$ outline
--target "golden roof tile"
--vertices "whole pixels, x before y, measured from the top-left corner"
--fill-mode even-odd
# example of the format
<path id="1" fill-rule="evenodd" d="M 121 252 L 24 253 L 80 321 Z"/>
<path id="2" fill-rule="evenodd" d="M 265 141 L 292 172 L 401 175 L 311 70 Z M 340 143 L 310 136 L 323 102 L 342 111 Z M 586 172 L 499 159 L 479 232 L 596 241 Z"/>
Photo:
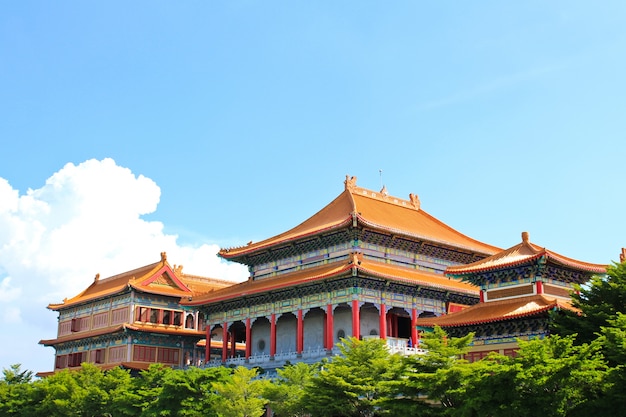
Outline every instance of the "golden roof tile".
<path id="1" fill-rule="evenodd" d="M 223 280 L 201 277 L 182 273 L 182 266 L 172 268 L 168 262 L 165 252 L 162 252 L 160 261 L 129 271 L 125 272 L 103 279 L 97 273 L 91 285 L 77 295 L 69 299 L 65 299 L 62 303 L 49 304 L 48 308 L 52 310 L 58 310 L 72 306 L 96 300 L 100 298 L 122 293 L 131 289 L 146 293 L 180 298 L 207 293 L 216 288 L 221 288 L 233 284 Z"/>
<path id="2" fill-rule="evenodd" d="M 150 323 L 141 323 L 137 322 L 132 324 L 126 323 L 88 331 L 76 332 L 54 339 L 39 340 L 39 344 L 46 346 L 52 346 L 67 342 L 105 335 L 119 333 L 128 330 L 140 332 L 152 333 L 168 335 L 191 336 L 196 336 L 200 337 L 204 335 L 204 332 L 193 329 L 188 329 L 181 327 L 168 326 Z"/>
<path id="3" fill-rule="evenodd" d="M 594 274 L 600 274 L 606 272 L 607 265 L 595 264 L 588 263 L 568 258 L 534 244 L 529 241 L 529 234 L 526 232 L 522 232 L 522 242 L 510 248 L 478 261 L 468 264 L 448 267 L 445 272 L 448 275 L 457 276 L 483 272 L 526 264 L 533 262 L 542 257 L 546 257 L 548 261 L 565 266 L 569 268 Z"/>
<path id="4" fill-rule="evenodd" d="M 182 299 L 181 304 L 189 306 L 211 304 L 236 298 L 260 294 L 331 278 L 339 278 L 343 276 L 352 276 L 354 268 L 359 276 L 377 277 L 381 279 L 420 286 L 426 286 L 443 290 L 464 293 L 478 297 L 479 289 L 471 284 L 448 278 L 438 274 L 411 268 L 392 265 L 380 262 L 361 259 L 360 255 L 354 253 L 351 260 L 331 263 L 325 265 L 304 269 L 289 273 L 256 280 L 251 280 L 241 283 L 197 297 L 193 297 L 192 300 Z"/>
<path id="5" fill-rule="evenodd" d="M 544 295 L 529 295 L 531 296 L 520 297 L 509 299 L 479 303 L 454 313 L 437 317 L 432 317 L 418 318 L 416 325 L 422 327 L 431 327 L 435 326 L 446 327 L 457 327 L 481 324 L 483 323 L 512 320 L 524 317 L 532 316 L 543 313 L 555 308 L 577 311 L 569 302 L 555 298 L 549 298 Z"/>
<path id="6" fill-rule="evenodd" d="M 233 259 L 267 249 L 273 246 L 296 241 L 312 236 L 347 227 L 355 221 L 364 227 L 413 239 L 424 240 L 438 244 L 460 248 L 485 255 L 490 255 L 502 249 L 475 240 L 455 230 L 422 210 L 417 196 L 411 193 L 408 201 L 385 194 L 357 187 L 355 177 L 346 177 L 345 190 L 329 204 L 301 224 L 285 232 L 270 238 L 241 247 L 221 249 L 218 255 L 227 259 Z"/>

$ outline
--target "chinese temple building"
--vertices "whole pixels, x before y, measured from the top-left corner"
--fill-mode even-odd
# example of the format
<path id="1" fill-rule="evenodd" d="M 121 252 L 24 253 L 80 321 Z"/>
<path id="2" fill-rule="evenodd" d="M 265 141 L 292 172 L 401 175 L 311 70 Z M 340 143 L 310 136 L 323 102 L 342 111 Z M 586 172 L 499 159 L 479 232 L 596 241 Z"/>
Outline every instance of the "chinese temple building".
<path id="1" fill-rule="evenodd" d="M 179 299 L 195 297 L 231 285 L 232 282 L 190 275 L 182 273 L 182 266 L 172 268 L 166 258 L 166 253 L 161 253 L 161 261 L 107 278 L 101 279 L 97 274 L 92 284 L 79 294 L 58 304 L 50 304 L 48 308 L 59 313 L 57 338 L 50 340 L 41 340 L 40 344 L 55 348 L 55 371 L 67 368 L 79 367 L 83 362 L 91 362 L 104 369 L 120 366 L 133 370 L 145 369 L 152 363 L 158 362 L 175 367 L 198 363 L 204 360 L 204 350 L 195 346 L 204 336 L 204 316 L 197 311 L 182 309 Z M 52 372 L 37 374 L 44 377 Z"/>
<path id="2" fill-rule="evenodd" d="M 606 273 L 606 265 L 590 264 L 565 257 L 530 242 L 528 232 L 523 232 L 521 243 L 487 258 L 465 265 L 449 266 L 445 272 L 448 277 L 472 284 L 480 288 L 480 302 L 463 310 L 452 314 L 418 319 L 416 325 L 423 329 L 431 328 L 436 325 L 444 329 L 450 336 L 457 337 L 464 336 L 471 332 L 475 334 L 473 345 L 466 358 L 471 361 L 481 359 L 493 351 L 512 356 L 517 346 L 517 339 L 526 340 L 545 337 L 548 333 L 549 315 L 551 311 L 562 309 L 575 310 L 570 301 L 570 295 L 576 284 L 580 285 L 588 281 L 592 275 Z"/>
<path id="3" fill-rule="evenodd" d="M 270 371 L 296 361 L 312 363 L 337 352 L 336 344 L 344 337 L 384 338 L 392 351 L 408 354 L 419 353 L 419 331 L 440 325 L 452 336 L 476 333 L 468 360 L 480 359 L 495 350 L 508 355 L 515 351 L 517 338 L 528 339 L 546 336 L 550 310 L 571 309 L 570 294 L 576 284 L 586 283 L 593 274 L 605 274 L 607 266 L 582 262 L 549 251 L 530 242 L 525 232 L 521 243 L 505 251 L 462 234 L 424 211 L 416 194 L 405 199 L 389 196 L 385 188 L 378 192 L 356 186 L 356 178 L 347 176 L 341 194 L 304 222 L 276 236 L 238 247 L 220 249 L 219 257 L 248 266 L 249 280 L 236 283 L 184 274 L 181 267 L 171 267 L 163 253 L 159 262 L 104 279 L 97 277 L 89 287 L 75 297 L 47 307 L 59 314 L 58 338 L 39 342 L 55 349 L 55 371 L 79 366 L 83 362 L 92 362 L 105 369 L 118 366 L 140 371 L 156 361 L 173 367 L 237 365 L 258 366 Z"/>
<path id="4" fill-rule="evenodd" d="M 412 350 L 417 339 L 416 323 L 419 317 L 444 315 L 478 303 L 480 295 L 479 288 L 472 283 L 444 276 L 445 269 L 478 261 L 500 252 L 499 248 L 477 241 L 453 229 L 424 211 L 416 195 L 411 194 L 407 200 L 389 196 L 384 188 L 379 192 L 357 187 L 355 177 L 346 177 L 344 191 L 325 207 L 299 225 L 276 236 L 240 247 L 219 250 L 219 257 L 249 266 L 250 275 L 248 281 L 181 301 L 184 307 L 196 309 L 203 313 L 207 324 L 206 332 L 205 355 L 208 365 L 239 364 L 267 368 L 279 367 L 288 361 L 316 361 L 332 353 L 336 343 L 343 337 L 381 337 L 397 350 Z M 218 343 L 221 348 L 221 357 L 211 355 Z M 245 347 L 243 353 L 237 346 Z"/>

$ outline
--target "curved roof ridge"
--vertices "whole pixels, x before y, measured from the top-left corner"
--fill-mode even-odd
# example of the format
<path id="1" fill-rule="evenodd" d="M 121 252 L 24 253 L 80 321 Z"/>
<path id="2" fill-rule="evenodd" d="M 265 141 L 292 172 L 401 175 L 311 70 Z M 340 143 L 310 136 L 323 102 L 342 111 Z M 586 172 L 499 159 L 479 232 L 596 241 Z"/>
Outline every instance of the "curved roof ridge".
<path id="1" fill-rule="evenodd" d="M 522 232 L 522 242 L 509 248 L 484 259 L 469 264 L 452 266 L 448 267 L 445 272 L 448 275 L 462 275 L 483 272 L 525 264 L 533 261 L 544 256 L 553 261 L 571 268 L 593 273 L 602 273 L 606 271 L 607 265 L 594 264 L 581 261 L 566 257 L 530 242 L 528 232 Z"/>
<path id="2" fill-rule="evenodd" d="M 355 209 L 355 204 L 350 192 L 346 189 L 333 200 L 313 215 L 298 225 L 282 233 L 255 243 L 251 241 L 245 246 L 226 248 L 220 250 L 218 255 L 224 258 L 230 258 L 243 255 L 278 244 L 303 238 L 327 230 L 331 230 L 335 228 L 340 227 L 350 222 Z"/>
<path id="3" fill-rule="evenodd" d="M 217 254 L 226 259 L 236 259 L 275 246 L 295 241 L 347 226 L 356 219 L 363 225 L 377 229 L 385 233 L 395 234 L 432 242 L 487 256 L 499 252 L 500 248 L 486 244 L 461 233 L 422 210 L 418 196 L 410 193 L 408 200 L 388 195 L 385 188 L 379 192 L 356 186 L 356 177 L 346 176 L 344 191 L 330 203 L 303 222 L 287 231 L 256 243 L 250 242 L 245 246 L 222 249 Z"/>
<path id="4" fill-rule="evenodd" d="M 443 327 L 457 327 L 492 322 L 515 320 L 522 317 L 532 316 L 556 308 L 561 308 L 575 311 L 574 307 L 565 301 L 539 294 L 525 296 L 496 301 L 479 303 L 457 312 L 436 317 L 422 318 L 417 319 L 417 326 L 426 327 L 431 327 L 435 325 Z"/>

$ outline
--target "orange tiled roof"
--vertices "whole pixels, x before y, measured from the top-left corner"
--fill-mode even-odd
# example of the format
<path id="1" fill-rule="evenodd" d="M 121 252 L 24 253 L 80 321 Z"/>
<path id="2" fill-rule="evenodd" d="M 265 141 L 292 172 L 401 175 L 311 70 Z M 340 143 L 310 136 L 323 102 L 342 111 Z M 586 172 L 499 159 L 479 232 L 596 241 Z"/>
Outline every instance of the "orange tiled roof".
<path id="1" fill-rule="evenodd" d="M 441 327 L 455 327 L 482 324 L 483 323 L 512 320 L 524 317 L 533 316 L 550 310 L 554 308 L 561 308 L 576 311 L 576 309 L 568 302 L 559 299 L 549 298 L 543 295 L 533 295 L 529 296 L 513 298 L 511 299 L 487 302 L 476 304 L 454 313 L 437 317 L 427 317 L 417 319 L 417 326 L 426 327 L 440 326 Z"/>
<path id="2" fill-rule="evenodd" d="M 450 279 L 438 274 L 428 272 L 415 269 L 410 269 L 378 262 L 363 261 L 359 266 L 359 270 L 365 275 L 369 275 L 397 281 L 449 291 L 461 292 L 478 297 L 479 293 L 479 288 L 471 284 L 454 279 Z"/>
<path id="3" fill-rule="evenodd" d="M 52 346 L 58 344 L 86 338 L 99 336 L 107 334 L 111 334 L 119 332 L 124 329 L 124 323 L 119 325 L 111 326 L 94 330 L 82 332 L 74 332 L 70 334 L 53 339 L 40 340 L 39 344 L 46 346 Z"/>
<path id="4" fill-rule="evenodd" d="M 483 243 L 462 234 L 422 210 L 417 196 L 410 194 L 410 201 L 386 195 L 386 192 L 376 192 L 356 186 L 356 177 L 346 178 L 344 191 L 329 204 L 304 222 L 288 231 L 262 241 L 235 248 L 220 249 L 219 255 L 224 258 L 231 259 L 267 249 L 273 246 L 299 240 L 311 236 L 351 225 L 354 220 L 364 227 L 407 237 L 460 248 L 486 255 L 498 252 L 500 248 Z"/>
<path id="5" fill-rule="evenodd" d="M 445 274 L 455 276 L 484 272 L 492 270 L 526 264 L 545 256 L 550 261 L 571 268 L 587 272 L 600 274 L 606 272 L 607 265 L 594 264 L 583 262 L 568 258 L 531 243 L 527 232 L 522 232 L 522 243 L 484 259 L 468 264 L 448 267 Z"/>
<path id="6" fill-rule="evenodd" d="M 367 260 L 362 260 L 359 255 L 354 254 L 352 259 L 344 262 L 338 262 L 301 270 L 294 272 L 258 280 L 243 282 L 199 297 L 195 297 L 190 301 L 182 298 L 181 305 L 198 305 L 209 304 L 228 300 L 282 289 L 325 279 L 351 275 L 354 267 L 359 275 L 376 277 L 388 280 L 418 285 L 422 285 L 443 290 L 459 292 L 478 296 L 479 289 L 471 284 L 448 278 L 434 273 Z"/>
<path id="7" fill-rule="evenodd" d="M 221 288 L 233 284 L 226 281 L 195 276 L 182 273 L 182 266 L 173 269 L 167 261 L 166 253 L 161 253 L 161 261 L 103 279 L 97 275 L 91 285 L 73 298 L 66 299 L 61 303 L 51 304 L 47 307 L 52 310 L 56 310 L 91 301 L 104 297 L 121 293 L 131 288 L 143 292 L 158 295 L 177 297 L 186 297 L 191 295 L 207 293 L 216 288 Z"/>
<path id="8" fill-rule="evenodd" d="M 241 297 L 258 294 L 286 288 L 296 285 L 332 277 L 338 277 L 351 271 L 351 265 L 344 263 L 333 263 L 325 265 L 311 268 L 273 277 L 252 281 L 247 281 L 197 297 L 193 297 L 191 301 L 184 299 L 180 300 L 182 305 L 200 305 L 228 300 Z"/>
<path id="9" fill-rule="evenodd" d="M 181 327 L 164 326 L 151 323 L 142 323 L 138 322 L 131 324 L 127 323 L 83 332 L 76 332 L 54 339 L 39 340 L 39 344 L 46 346 L 53 346 L 62 343 L 110 334 L 121 332 L 127 330 L 168 335 L 193 336 L 203 336 L 204 332 L 192 329 L 188 329 Z"/>

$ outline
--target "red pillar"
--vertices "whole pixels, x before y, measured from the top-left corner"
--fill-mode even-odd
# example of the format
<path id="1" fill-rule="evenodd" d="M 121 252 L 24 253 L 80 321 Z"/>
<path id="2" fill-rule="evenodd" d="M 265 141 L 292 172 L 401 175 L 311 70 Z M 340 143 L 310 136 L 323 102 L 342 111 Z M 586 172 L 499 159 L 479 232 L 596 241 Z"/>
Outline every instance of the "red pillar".
<path id="1" fill-rule="evenodd" d="M 386 311 L 386 307 L 384 303 L 381 303 L 380 306 L 379 326 L 380 328 L 380 338 L 382 339 L 386 339 L 387 335 L 387 322 Z"/>
<path id="2" fill-rule="evenodd" d="M 327 338 L 326 347 L 329 351 L 333 348 L 334 344 L 334 334 L 333 325 L 334 327 L 333 318 L 333 308 L 332 304 L 327 304 L 326 330 L 326 334 Z"/>
<path id="3" fill-rule="evenodd" d="M 359 304 L 358 300 L 354 299 L 353 301 L 352 299 L 352 336 L 358 339 L 360 339 L 360 311 Z"/>
<path id="4" fill-rule="evenodd" d="M 209 324 L 206 328 L 206 333 L 205 354 L 205 361 L 204 359 L 205 364 L 209 362 L 210 360 L 211 340 L 211 327 Z"/>
<path id="5" fill-rule="evenodd" d="M 303 313 L 302 309 L 299 309 L 297 315 L 297 321 L 296 344 L 296 349 L 298 355 L 302 354 L 303 348 Z"/>
<path id="6" fill-rule="evenodd" d="M 276 318 L 275 313 L 271 313 L 270 330 L 270 357 L 274 357 L 276 352 Z"/>
<path id="7" fill-rule="evenodd" d="M 480 297 L 479 302 L 481 303 L 485 302 L 485 294 L 484 290 L 481 289 L 480 292 Z"/>
<path id="8" fill-rule="evenodd" d="M 414 347 L 418 347 L 418 338 L 416 325 L 417 323 L 417 310 L 413 307 L 411 314 L 411 340 Z"/>
<path id="9" fill-rule="evenodd" d="M 228 331 L 227 329 L 228 323 L 226 322 L 223 323 L 222 334 L 222 362 L 226 361 L 228 357 L 228 351 L 227 347 L 228 343 Z"/>
<path id="10" fill-rule="evenodd" d="M 250 358 L 251 354 L 252 341 L 251 338 L 251 319 L 247 317 L 246 322 L 246 331 L 245 352 L 245 358 L 248 359 Z"/>
<path id="11" fill-rule="evenodd" d="M 327 334 L 327 324 L 328 320 L 326 316 L 325 317 L 323 321 L 323 336 L 322 341 L 323 339 L 323 345 L 324 349 L 327 349 L 327 343 L 328 339 Z"/>
<path id="12" fill-rule="evenodd" d="M 537 294 L 544 294 L 543 285 L 542 281 L 536 281 L 536 288 Z"/>

